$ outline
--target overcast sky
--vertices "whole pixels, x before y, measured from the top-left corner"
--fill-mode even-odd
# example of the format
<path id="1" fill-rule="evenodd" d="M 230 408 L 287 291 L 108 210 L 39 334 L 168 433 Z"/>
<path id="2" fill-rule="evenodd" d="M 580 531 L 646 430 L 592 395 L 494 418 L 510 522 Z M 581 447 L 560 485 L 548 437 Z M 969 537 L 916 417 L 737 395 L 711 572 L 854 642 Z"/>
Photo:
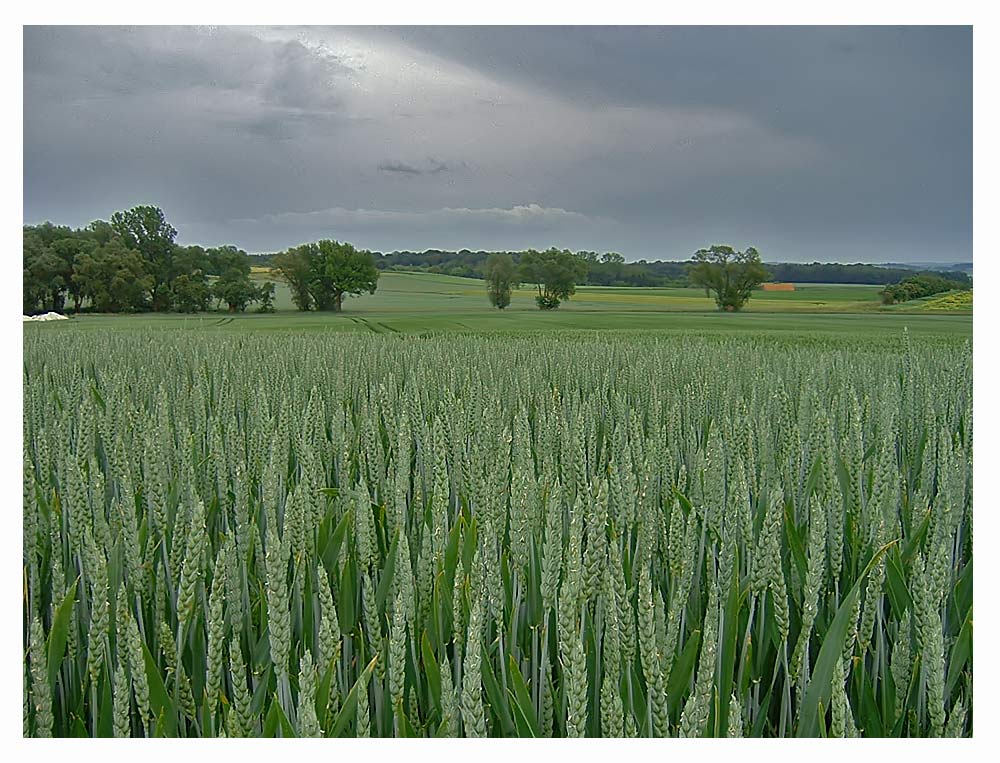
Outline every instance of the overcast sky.
<path id="1" fill-rule="evenodd" d="M 272 251 L 319 238 L 334 238 L 375 250 L 440 248 L 505 249 L 554 246 L 624 253 L 627 259 L 685 259 L 697 248 L 715 243 L 757 247 L 767 261 L 956 261 L 972 259 L 972 35 L 970 27 L 932 27 L 364 28 L 27 27 L 24 33 L 24 223 L 47 221 L 79 226 L 140 202 L 161 205 L 183 243 L 235 244 L 252 252 Z"/>

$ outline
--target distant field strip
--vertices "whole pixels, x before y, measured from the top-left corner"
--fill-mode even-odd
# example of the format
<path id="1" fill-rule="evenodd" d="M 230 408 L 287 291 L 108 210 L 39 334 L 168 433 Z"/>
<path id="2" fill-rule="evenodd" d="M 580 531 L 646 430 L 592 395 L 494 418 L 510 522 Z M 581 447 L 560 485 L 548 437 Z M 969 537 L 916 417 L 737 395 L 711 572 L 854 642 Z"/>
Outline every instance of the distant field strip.
<path id="1" fill-rule="evenodd" d="M 484 283 L 475 279 L 433 274 L 382 271 L 375 295 L 346 299 L 345 310 L 352 312 L 421 312 L 489 310 Z M 714 301 L 701 290 L 694 288 L 664 288 L 579 286 L 574 296 L 560 306 L 559 311 L 590 310 L 624 311 L 707 312 L 716 310 Z M 874 312 L 880 310 L 879 287 L 859 285 L 799 284 L 793 292 L 756 292 L 746 307 L 746 312 L 810 312 L 849 313 Z M 527 283 L 513 293 L 509 312 L 536 311 L 534 286 Z M 287 284 L 276 279 L 275 304 L 278 310 L 294 310 Z M 254 278 L 259 281 L 267 280 L 265 276 L 256 273 Z"/>

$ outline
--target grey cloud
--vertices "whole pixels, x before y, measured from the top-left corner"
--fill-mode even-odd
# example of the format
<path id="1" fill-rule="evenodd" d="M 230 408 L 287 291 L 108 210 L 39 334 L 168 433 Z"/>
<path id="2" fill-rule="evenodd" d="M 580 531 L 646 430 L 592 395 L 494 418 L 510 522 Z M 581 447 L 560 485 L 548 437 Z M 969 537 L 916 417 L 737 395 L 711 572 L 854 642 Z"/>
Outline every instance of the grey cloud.
<path id="1" fill-rule="evenodd" d="M 356 243 L 371 248 L 372 237 L 377 236 L 383 250 L 426 247 L 477 248 L 497 247 L 496 237 L 501 237 L 514 247 L 549 246 L 565 239 L 568 231 L 573 231 L 572 247 L 581 248 L 591 235 L 616 228 L 616 221 L 605 218 L 593 218 L 578 212 L 531 203 L 507 208 L 451 208 L 423 209 L 411 211 L 367 208 L 350 209 L 338 207 L 304 212 L 284 212 L 255 218 L 228 220 L 232 229 L 247 235 L 268 237 L 274 235 L 282 242 L 298 242 L 316 238 L 350 235 Z M 412 244 L 416 235 L 422 243 Z"/>
<path id="2" fill-rule="evenodd" d="M 972 249 L 971 29 L 967 27 L 386 28 L 26 27 L 24 31 L 24 221 L 80 225 L 136 202 L 159 203 L 187 241 L 237 244 L 249 250 L 269 250 L 298 243 L 309 235 L 351 236 L 368 248 L 420 248 L 426 245 L 505 247 L 548 244 L 620 251 L 630 258 L 684 257 L 703 244 L 726 240 L 758 246 L 768 259 L 968 260 Z"/>
<path id="3" fill-rule="evenodd" d="M 397 161 L 387 161 L 378 164 L 378 169 L 384 172 L 399 173 L 417 175 L 425 174 L 427 171 L 406 163 Z"/>
<path id="4" fill-rule="evenodd" d="M 283 106 L 311 111 L 332 111 L 342 107 L 342 102 L 337 93 L 337 77 L 349 73 L 350 69 L 342 64 L 336 57 L 311 51 L 299 42 L 293 40 L 277 47 L 274 54 L 274 68 L 260 90 L 264 100 Z"/>
<path id="5" fill-rule="evenodd" d="M 343 107 L 338 93 L 353 70 L 329 52 L 310 49 L 295 39 L 276 43 L 259 39 L 246 30 L 181 27 L 25 27 L 25 93 L 32 101 L 57 96 L 76 99 L 126 100 L 147 97 L 178 98 L 190 93 L 205 93 L 206 100 L 242 96 L 248 111 L 279 108 L 302 113 L 330 113 Z"/>
<path id="6" fill-rule="evenodd" d="M 377 165 L 377 169 L 383 172 L 392 173 L 398 173 L 406 175 L 432 175 L 453 170 L 454 166 L 449 163 L 430 157 L 418 167 L 418 165 L 396 160 L 389 160 L 381 162 Z"/>

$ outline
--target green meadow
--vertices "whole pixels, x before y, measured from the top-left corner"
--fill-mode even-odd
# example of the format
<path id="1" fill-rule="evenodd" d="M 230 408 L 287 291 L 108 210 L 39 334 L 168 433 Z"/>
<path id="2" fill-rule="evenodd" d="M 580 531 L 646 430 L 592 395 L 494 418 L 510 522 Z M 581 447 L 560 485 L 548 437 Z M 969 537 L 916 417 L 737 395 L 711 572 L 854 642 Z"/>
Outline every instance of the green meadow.
<path id="1" fill-rule="evenodd" d="M 703 291 L 692 288 L 580 287 L 575 295 L 553 312 L 538 311 L 534 303 L 535 289 L 528 284 L 515 292 L 511 306 L 503 312 L 490 308 L 481 280 L 424 273 L 382 272 L 376 294 L 346 299 L 342 314 L 295 311 L 287 285 L 276 280 L 275 314 L 155 314 L 101 316 L 84 315 L 56 324 L 59 329 L 162 328 L 231 332 L 249 329 L 256 331 L 361 331 L 378 333 L 499 332 L 542 332 L 555 330 L 648 331 L 687 333 L 784 332 L 807 334 L 898 334 L 905 328 L 917 335 L 971 336 L 972 312 L 924 313 L 882 308 L 876 285 L 801 284 L 792 292 L 756 292 L 743 313 L 721 314 Z"/>

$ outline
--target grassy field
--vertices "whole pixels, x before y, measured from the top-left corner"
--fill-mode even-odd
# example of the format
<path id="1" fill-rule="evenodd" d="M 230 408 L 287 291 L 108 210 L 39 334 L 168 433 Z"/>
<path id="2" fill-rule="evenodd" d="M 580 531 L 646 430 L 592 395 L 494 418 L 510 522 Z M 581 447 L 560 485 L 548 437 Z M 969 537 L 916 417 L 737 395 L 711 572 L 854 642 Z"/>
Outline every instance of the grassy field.
<path id="1" fill-rule="evenodd" d="M 69 324 L 60 321 L 58 330 L 98 328 L 172 328 L 229 332 L 250 329 L 257 331 L 363 331 L 377 333 L 496 332 L 528 332 L 577 329 L 659 331 L 671 333 L 786 332 L 805 334 L 899 334 L 905 327 L 916 335 L 972 336 L 972 313 L 920 314 L 903 310 L 881 310 L 877 286 L 808 284 L 798 286 L 795 292 L 756 293 L 745 312 L 736 315 L 719 313 L 710 299 L 697 289 L 580 287 L 575 296 L 553 312 L 539 312 L 534 303 L 534 290 L 527 287 L 515 292 L 511 307 L 503 312 L 489 308 L 481 281 L 443 275 L 383 272 L 375 295 L 347 299 L 343 314 L 301 313 L 295 309 L 286 285 L 276 282 L 276 315 L 208 313 L 197 315 L 79 316 Z"/>
<path id="2" fill-rule="evenodd" d="M 487 306 L 483 281 L 453 276 L 419 273 L 382 272 L 376 295 L 348 300 L 347 307 L 351 312 L 436 311 L 442 310 L 479 312 Z M 656 288 L 581 286 L 574 297 L 558 308 L 566 312 L 603 311 L 710 311 L 715 309 L 714 301 L 697 288 Z M 877 286 L 825 284 L 797 285 L 795 292 L 758 292 L 746 308 L 749 312 L 876 312 L 880 305 Z M 527 285 L 514 292 L 510 311 L 536 311 L 534 286 Z M 294 310 L 289 290 L 284 283 L 276 281 L 276 306 L 278 310 Z M 254 279 L 267 280 L 266 274 L 254 273 Z"/>
<path id="3" fill-rule="evenodd" d="M 901 303 L 884 308 L 886 311 L 907 313 L 952 314 L 972 314 L 973 306 L 973 292 L 969 291 L 953 291 Z"/>

